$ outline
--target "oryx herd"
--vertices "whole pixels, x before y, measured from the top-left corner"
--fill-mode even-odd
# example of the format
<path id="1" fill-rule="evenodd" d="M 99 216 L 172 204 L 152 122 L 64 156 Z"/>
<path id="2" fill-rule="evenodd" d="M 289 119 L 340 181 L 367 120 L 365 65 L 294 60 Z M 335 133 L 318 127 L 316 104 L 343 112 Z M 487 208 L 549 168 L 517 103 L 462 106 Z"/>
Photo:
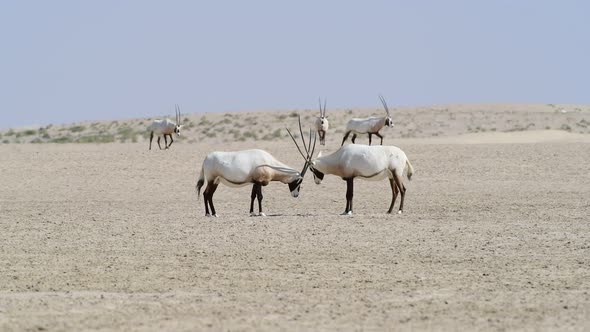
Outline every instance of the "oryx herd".
<path id="1" fill-rule="evenodd" d="M 400 195 L 399 215 L 403 210 L 406 188 L 403 181 L 404 174 L 410 180 L 414 170 L 407 156 L 400 148 L 393 146 L 383 146 L 383 137 L 379 132 L 384 126 L 393 127 L 391 115 L 384 98 L 379 96 L 386 112 L 386 117 L 353 118 L 347 124 L 341 147 L 331 154 L 323 156 L 321 150 L 314 159 L 317 138 L 316 131 L 319 136 L 321 145 L 325 145 L 325 139 L 329 126 L 326 114 L 326 103 L 322 104 L 320 99 L 320 114 L 315 123 L 315 131 L 310 129 L 307 142 L 306 142 L 299 117 L 299 132 L 302 142 L 303 151 L 289 129 L 286 129 L 302 157 L 304 163 L 301 171 L 296 170 L 280 161 L 264 150 L 256 149 L 228 152 L 217 151 L 209 153 L 203 161 L 196 186 L 198 198 L 204 184 L 208 183 L 203 193 L 206 216 L 218 217 L 213 202 L 213 196 L 220 182 L 235 187 L 244 186 L 252 184 L 250 207 L 250 216 L 265 216 L 262 210 L 262 187 L 268 185 L 272 180 L 288 184 L 292 197 L 298 197 L 302 181 L 307 170 L 312 172 L 315 183 L 319 185 L 327 173 L 342 178 L 347 183 L 346 198 L 346 206 L 343 215 L 351 215 L 353 210 L 353 182 L 356 177 L 365 180 L 380 180 L 388 177 L 392 193 L 392 199 L 387 213 L 392 213 L 397 196 Z M 180 136 L 180 107 L 176 104 L 176 124 L 168 119 L 155 121 L 149 126 L 150 136 L 150 149 L 154 132 L 158 137 L 158 144 L 160 148 L 160 136 L 164 136 L 166 150 L 172 143 L 172 132 Z M 369 145 L 354 144 L 357 134 L 369 134 Z M 381 139 L 381 146 L 370 146 L 373 133 Z M 350 145 L 343 145 L 351 132 L 353 134 Z M 254 211 L 254 200 L 258 202 L 258 215 Z M 171 141 L 168 146 L 166 136 L 170 136 Z"/>

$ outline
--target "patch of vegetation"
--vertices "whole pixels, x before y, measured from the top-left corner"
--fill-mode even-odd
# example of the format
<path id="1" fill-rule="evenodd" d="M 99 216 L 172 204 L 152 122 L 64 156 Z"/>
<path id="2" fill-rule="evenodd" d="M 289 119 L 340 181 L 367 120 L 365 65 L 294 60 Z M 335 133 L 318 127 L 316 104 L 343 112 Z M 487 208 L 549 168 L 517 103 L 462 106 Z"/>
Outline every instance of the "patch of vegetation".
<path id="1" fill-rule="evenodd" d="M 27 130 L 17 133 L 17 137 L 24 136 L 30 136 L 35 135 L 37 134 L 37 130 L 32 129 L 28 129 L 30 130 Z"/>
<path id="2" fill-rule="evenodd" d="M 281 138 L 282 136 L 280 127 L 279 129 L 277 129 L 271 133 L 267 134 L 262 137 L 263 140 L 276 140 Z"/>
<path id="3" fill-rule="evenodd" d="M 228 133 L 232 135 L 234 139 L 238 139 L 241 135 L 240 131 L 236 129 L 230 129 Z"/>
<path id="4" fill-rule="evenodd" d="M 9 144 L 10 142 L 10 141 L 6 139 L 2 141 L 4 145 L 5 144 Z"/>
<path id="5" fill-rule="evenodd" d="M 86 129 L 85 126 L 79 125 L 77 126 L 73 126 L 69 128 L 69 131 L 73 133 L 81 132 L 85 130 Z"/>
<path id="6" fill-rule="evenodd" d="M 291 112 L 289 116 L 295 118 L 299 116 L 297 112 L 293 111 L 294 112 Z"/>
<path id="7" fill-rule="evenodd" d="M 44 142 L 40 137 L 39 139 L 38 137 L 34 139 L 29 142 L 35 144 L 44 143 Z"/>
<path id="8" fill-rule="evenodd" d="M 208 126 L 212 124 L 212 122 L 208 120 L 205 116 L 202 116 L 198 124 L 196 125 L 199 126 Z"/>
<path id="9" fill-rule="evenodd" d="M 62 136 L 50 140 L 49 142 L 52 143 L 61 143 L 59 144 L 66 143 L 70 143 L 72 142 L 72 138 L 68 136 Z"/>
<path id="10" fill-rule="evenodd" d="M 4 135 L 8 136 L 12 136 L 15 135 L 15 131 L 12 129 L 11 129 Z"/>
<path id="11" fill-rule="evenodd" d="M 565 130 L 566 131 L 571 132 L 572 128 L 567 124 L 562 124 L 561 129 L 561 130 Z"/>
<path id="12" fill-rule="evenodd" d="M 257 140 L 258 138 L 257 134 L 253 131 L 247 131 L 243 133 L 243 137 L 247 139 L 250 139 Z"/>
<path id="13" fill-rule="evenodd" d="M 277 119 L 280 121 L 282 121 L 286 119 L 287 117 L 287 115 L 283 114 L 281 114 L 277 116 Z"/>
<path id="14" fill-rule="evenodd" d="M 190 121 L 188 123 L 183 125 L 183 129 L 186 129 L 187 130 L 192 128 L 196 126 L 196 124 L 194 122 Z"/>
<path id="15" fill-rule="evenodd" d="M 115 136 L 111 134 L 99 135 L 101 134 L 97 135 L 92 135 L 82 136 L 77 139 L 76 142 L 81 143 L 111 143 L 115 141 Z"/>

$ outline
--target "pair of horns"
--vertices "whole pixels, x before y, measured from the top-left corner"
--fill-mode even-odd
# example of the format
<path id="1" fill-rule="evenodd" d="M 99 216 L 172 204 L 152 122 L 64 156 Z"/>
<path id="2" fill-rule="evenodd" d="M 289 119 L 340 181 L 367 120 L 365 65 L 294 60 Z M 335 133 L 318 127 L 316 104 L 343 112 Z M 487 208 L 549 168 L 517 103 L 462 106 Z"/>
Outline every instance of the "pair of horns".
<path id="1" fill-rule="evenodd" d="M 304 168 L 300 174 L 303 177 L 310 163 L 312 158 L 315 151 L 316 144 L 317 138 L 316 132 L 310 128 L 309 135 L 309 141 L 306 143 L 304 134 L 303 133 L 301 123 L 300 116 L 298 116 L 298 121 L 299 129 L 305 152 L 305 155 L 292 134 L 288 128 L 285 128 L 295 144 L 302 157 L 304 158 L 305 162 Z M 313 133 L 313 147 L 312 144 L 312 131 Z"/>
<path id="2" fill-rule="evenodd" d="M 319 98 L 320 117 L 325 117 L 326 105 L 326 100 L 327 102 L 326 98 L 324 101 L 323 110 L 322 107 L 321 98 Z"/>
<path id="3" fill-rule="evenodd" d="M 181 118 L 180 108 L 178 104 L 175 104 L 176 121 L 176 124 L 180 126 Z"/>
<path id="4" fill-rule="evenodd" d="M 388 108 L 387 104 L 383 96 L 381 95 L 379 95 L 379 97 L 384 107 L 387 114 L 387 115 L 391 117 L 390 112 Z"/>

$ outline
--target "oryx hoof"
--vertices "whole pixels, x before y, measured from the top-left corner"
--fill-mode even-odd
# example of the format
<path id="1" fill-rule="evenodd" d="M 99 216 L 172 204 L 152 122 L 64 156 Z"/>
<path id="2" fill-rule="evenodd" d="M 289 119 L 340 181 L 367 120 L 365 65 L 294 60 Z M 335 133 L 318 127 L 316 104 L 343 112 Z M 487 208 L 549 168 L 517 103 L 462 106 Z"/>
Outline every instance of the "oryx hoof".
<path id="1" fill-rule="evenodd" d="M 352 211 L 347 211 L 349 212 L 344 212 L 340 214 L 342 215 L 346 215 L 351 216 L 352 215 Z"/>
<path id="2" fill-rule="evenodd" d="M 400 210 L 399 209 L 398 214 L 402 214 L 402 210 Z"/>
<path id="3" fill-rule="evenodd" d="M 266 217 L 266 214 L 262 212 L 260 212 L 259 216 L 264 217 Z"/>
<path id="4" fill-rule="evenodd" d="M 208 214 L 207 212 L 206 217 L 218 217 L 218 214 L 213 214 L 213 215 L 209 213 Z"/>

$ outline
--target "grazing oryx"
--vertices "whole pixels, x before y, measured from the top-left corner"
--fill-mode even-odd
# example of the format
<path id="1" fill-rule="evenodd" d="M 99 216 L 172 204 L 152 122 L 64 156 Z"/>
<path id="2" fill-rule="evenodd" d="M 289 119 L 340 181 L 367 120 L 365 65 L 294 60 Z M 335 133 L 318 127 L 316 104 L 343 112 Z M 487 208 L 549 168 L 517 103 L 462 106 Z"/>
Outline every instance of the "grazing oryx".
<path id="1" fill-rule="evenodd" d="M 314 180 L 316 184 L 320 184 L 325 174 L 332 174 L 342 178 L 347 184 L 346 198 L 347 202 L 343 215 L 351 215 L 353 208 L 352 200 L 353 198 L 353 182 L 354 178 L 359 177 L 365 180 L 378 180 L 388 177 L 392 191 L 392 198 L 388 213 L 392 212 L 398 191 L 401 193 L 401 200 L 398 213 L 402 213 L 406 189 L 402 179 L 404 171 L 407 165 L 407 178 L 410 180 L 414 171 L 412 166 L 405 153 L 397 147 L 391 146 L 378 146 L 356 145 L 351 144 L 343 147 L 330 155 L 322 156 L 320 151 L 317 158 L 313 160 L 309 166 L 310 171 L 314 174 Z"/>
<path id="2" fill-rule="evenodd" d="M 350 120 L 347 124 L 345 134 L 341 146 L 342 146 L 352 131 L 353 135 L 351 140 L 354 145 L 357 134 L 368 134 L 369 138 L 369 145 L 371 145 L 372 137 L 373 133 L 381 139 L 381 146 L 383 142 L 383 136 L 379 132 L 384 126 L 393 127 L 394 125 L 388 108 L 384 98 L 380 96 L 381 101 L 385 109 L 387 116 L 385 117 L 354 118 Z"/>
<path id="3" fill-rule="evenodd" d="M 322 110 L 321 99 L 319 103 L 320 111 L 320 116 L 316 119 L 315 124 L 315 128 L 317 133 L 318 133 L 320 140 L 320 145 L 325 145 L 325 137 L 326 133 L 329 128 L 329 124 L 326 114 L 325 116 L 326 106 L 326 101 L 324 101 L 324 106 Z"/>
<path id="4" fill-rule="evenodd" d="M 160 149 L 161 150 L 160 140 L 161 136 L 164 136 L 165 145 L 165 149 L 167 149 L 171 146 L 173 142 L 172 133 L 174 133 L 178 136 L 180 136 L 180 130 L 182 126 L 180 124 L 181 118 L 180 111 L 180 107 L 177 105 L 175 105 L 176 117 L 176 122 L 173 122 L 167 118 L 163 120 L 154 120 L 148 127 L 148 131 L 150 131 L 150 139 L 149 150 L 151 150 L 152 141 L 154 134 L 158 136 L 157 142 Z M 169 145 L 168 145 L 166 136 L 169 136 L 171 141 Z"/>
<path id="5" fill-rule="evenodd" d="M 254 198 L 258 200 L 259 215 L 264 216 L 261 203 L 263 198 L 262 187 L 267 185 L 272 181 L 279 181 L 288 185 L 293 197 L 298 197 L 301 183 L 310 161 L 313 150 L 305 157 L 306 161 L 301 173 L 279 161 L 266 151 L 255 149 L 233 152 L 212 152 L 208 154 L 203 163 L 197 185 L 197 195 L 200 196 L 200 191 L 206 180 L 207 186 L 203 194 L 205 202 L 205 215 L 217 217 L 212 198 L 220 182 L 230 186 L 238 187 L 253 184 L 251 195 L 250 215 L 255 217 L 254 208 Z M 307 148 L 308 152 L 311 145 L 311 141 Z M 315 137 L 314 139 L 314 150 L 315 148 Z"/>

